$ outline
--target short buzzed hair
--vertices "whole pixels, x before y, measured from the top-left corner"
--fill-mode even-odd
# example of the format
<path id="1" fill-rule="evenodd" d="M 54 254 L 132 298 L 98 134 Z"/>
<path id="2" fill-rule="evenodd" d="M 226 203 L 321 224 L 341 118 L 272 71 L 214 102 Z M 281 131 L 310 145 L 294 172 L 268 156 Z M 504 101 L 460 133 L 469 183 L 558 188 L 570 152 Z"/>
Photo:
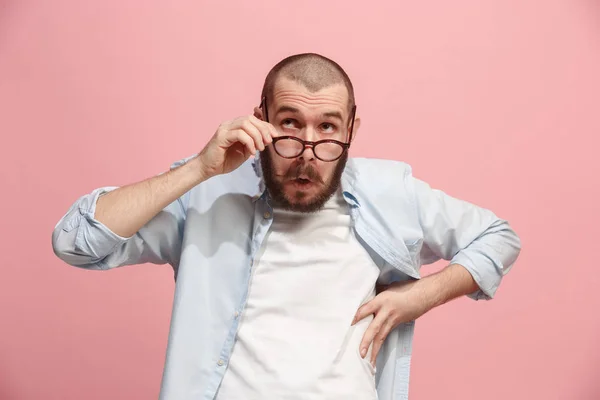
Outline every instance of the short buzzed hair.
<path id="1" fill-rule="evenodd" d="M 337 84 L 343 84 L 347 88 L 348 96 L 348 110 L 350 111 L 355 104 L 354 90 L 350 79 L 342 67 L 332 60 L 316 53 L 303 53 L 290 56 L 282 60 L 273 67 L 266 77 L 263 87 L 261 98 L 267 97 L 268 99 L 272 99 L 275 83 L 280 76 L 284 77 L 301 84 L 307 88 L 310 92 L 316 92 L 327 87 Z"/>

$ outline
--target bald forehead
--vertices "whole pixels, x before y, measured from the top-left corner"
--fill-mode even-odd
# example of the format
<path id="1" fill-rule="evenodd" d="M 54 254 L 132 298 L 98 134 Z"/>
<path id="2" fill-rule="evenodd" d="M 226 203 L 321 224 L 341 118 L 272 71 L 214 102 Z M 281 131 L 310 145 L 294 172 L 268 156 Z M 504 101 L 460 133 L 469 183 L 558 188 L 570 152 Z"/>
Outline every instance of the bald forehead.
<path id="1" fill-rule="evenodd" d="M 347 89 L 343 83 L 336 83 L 321 87 L 318 89 L 308 87 L 301 82 L 294 81 L 285 77 L 280 77 L 275 82 L 272 94 L 272 99 L 281 101 L 292 97 L 301 101 L 311 102 L 316 104 L 321 103 L 336 103 L 347 104 L 349 97 Z"/>
<path id="2" fill-rule="evenodd" d="M 284 113 L 291 113 L 296 114 L 301 113 L 301 110 L 323 117 L 337 118 L 342 122 L 346 121 L 349 116 L 349 111 L 347 107 L 348 101 L 348 93 L 344 84 L 335 84 L 315 92 L 310 90 L 301 84 L 286 78 L 282 78 L 277 80 L 274 87 L 272 100 L 269 102 L 274 116 Z"/>
<path id="3" fill-rule="evenodd" d="M 344 101 L 349 112 L 354 105 L 354 95 L 352 85 L 347 76 L 340 66 L 328 59 L 318 55 L 308 55 L 301 55 L 292 57 L 280 63 L 271 70 L 266 78 L 263 90 L 263 96 L 267 96 L 268 99 L 272 99 L 275 93 L 275 89 L 282 86 L 282 82 L 291 81 L 297 83 L 310 94 L 321 94 L 325 92 L 331 91 L 334 96 L 342 92 L 344 97 Z M 340 85 L 345 87 L 340 91 Z"/>
<path id="4" fill-rule="evenodd" d="M 285 76 L 279 76 L 275 81 L 269 101 L 271 105 L 286 103 L 291 101 L 300 103 L 308 107 L 325 107 L 329 109 L 335 108 L 341 110 L 343 115 L 349 113 L 351 110 L 349 95 L 348 91 L 343 81 L 315 86 L 305 85 L 303 82 L 291 79 Z"/>

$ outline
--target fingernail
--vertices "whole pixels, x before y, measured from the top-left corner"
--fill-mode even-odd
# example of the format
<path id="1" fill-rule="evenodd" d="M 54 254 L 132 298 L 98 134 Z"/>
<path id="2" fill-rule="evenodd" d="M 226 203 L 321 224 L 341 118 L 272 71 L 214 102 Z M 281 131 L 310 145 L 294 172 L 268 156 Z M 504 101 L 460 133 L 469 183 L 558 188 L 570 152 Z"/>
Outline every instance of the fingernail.
<path id="1" fill-rule="evenodd" d="M 364 357 L 365 357 L 367 351 L 366 348 L 362 348 L 364 349 L 361 349 L 361 356 Z"/>

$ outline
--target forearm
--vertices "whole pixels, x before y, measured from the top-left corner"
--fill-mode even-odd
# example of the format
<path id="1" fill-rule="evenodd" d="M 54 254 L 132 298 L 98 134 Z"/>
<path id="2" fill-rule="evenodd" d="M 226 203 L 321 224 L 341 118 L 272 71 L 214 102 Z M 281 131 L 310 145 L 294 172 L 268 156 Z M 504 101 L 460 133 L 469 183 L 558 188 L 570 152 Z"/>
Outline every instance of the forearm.
<path id="1" fill-rule="evenodd" d="M 452 264 L 438 272 L 425 277 L 420 280 L 415 282 L 415 288 L 420 292 L 428 310 L 436 307 L 452 300 L 458 297 L 472 293 L 478 290 L 478 286 L 470 273 L 462 266 L 458 264 Z"/>
<path id="2" fill-rule="evenodd" d="M 123 237 L 130 237 L 168 205 L 183 195 L 192 188 L 205 180 L 201 163 L 197 156 L 185 164 L 160 175 L 110 191 L 98 199 L 94 217 L 116 234 Z"/>

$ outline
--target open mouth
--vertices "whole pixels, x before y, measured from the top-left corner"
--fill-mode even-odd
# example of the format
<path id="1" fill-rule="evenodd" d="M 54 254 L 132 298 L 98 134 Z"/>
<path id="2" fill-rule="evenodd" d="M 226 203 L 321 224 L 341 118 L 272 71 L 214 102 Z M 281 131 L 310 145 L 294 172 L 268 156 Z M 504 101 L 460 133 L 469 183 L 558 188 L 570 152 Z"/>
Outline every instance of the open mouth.
<path id="1" fill-rule="evenodd" d="M 313 182 L 311 180 L 304 178 L 297 178 L 293 180 L 293 183 L 297 186 L 303 188 L 301 187 L 306 187 L 310 186 Z"/>

